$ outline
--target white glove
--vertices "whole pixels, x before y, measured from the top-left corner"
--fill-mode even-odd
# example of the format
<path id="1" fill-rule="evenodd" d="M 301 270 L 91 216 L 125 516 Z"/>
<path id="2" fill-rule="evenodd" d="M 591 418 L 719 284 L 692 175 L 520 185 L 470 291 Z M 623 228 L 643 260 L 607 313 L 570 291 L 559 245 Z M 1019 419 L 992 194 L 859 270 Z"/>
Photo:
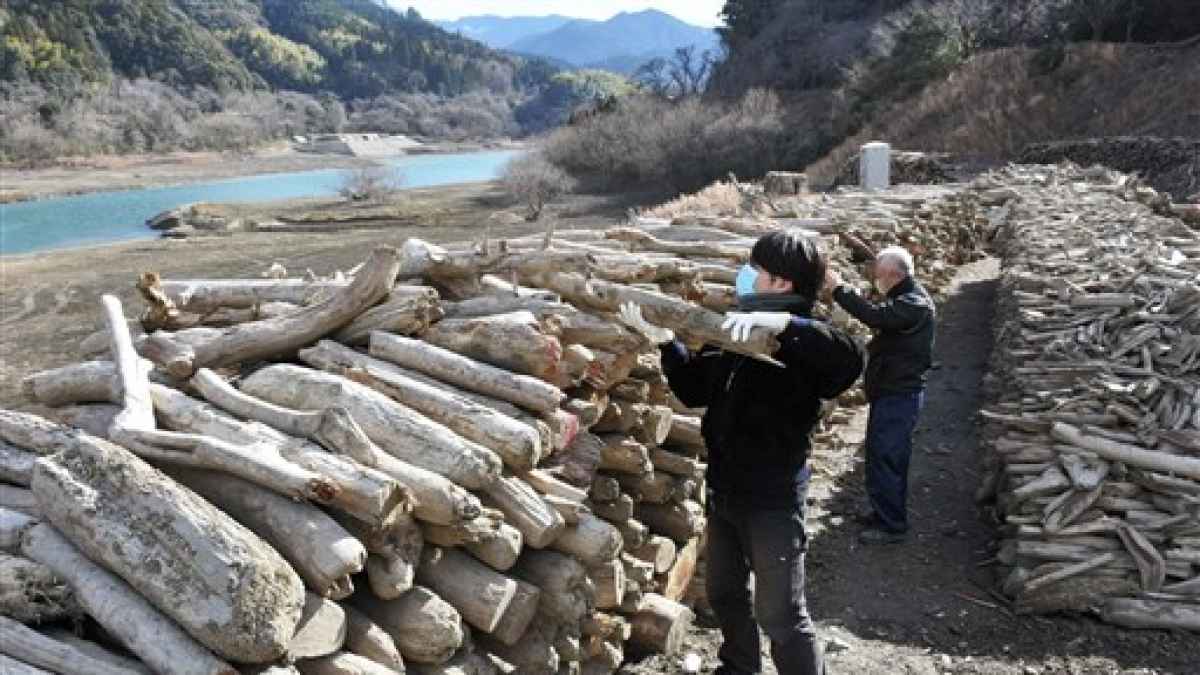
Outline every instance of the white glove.
<path id="1" fill-rule="evenodd" d="M 671 341 L 675 338 L 674 332 L 670 329 L 654 325 L 644 319 L 640 306 L 632 302 L 628 302 L 621 305 L 618 315 L 620 319 L 626 326 L 639 333 L 655 345 Z"/>
<path id="2" fill-rule="evenodd" d="M 731 312 L 726 315 L 726 319 L 721 328 L 729 331 L 734 342 L 747 342 L 753 329 L 757 327 L 767 328 L 776 333 L 782 332 L 788 325 L 792 318 L 792 314 L 785 312 Z"/>

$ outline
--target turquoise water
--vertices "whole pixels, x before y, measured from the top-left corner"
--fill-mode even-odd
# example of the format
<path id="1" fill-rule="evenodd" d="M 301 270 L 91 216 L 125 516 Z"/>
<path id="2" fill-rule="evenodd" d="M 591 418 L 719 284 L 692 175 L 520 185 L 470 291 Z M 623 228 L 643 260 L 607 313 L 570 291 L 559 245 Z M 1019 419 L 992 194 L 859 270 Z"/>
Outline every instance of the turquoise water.
<path id="1" fill-rule="evenodd" d="M 159 235 L 144 224 L 147 219 L 166 210 L 191 202 L 239 202 L 334 196 L 347 172 L 341 170 L 312 171 L 264 175 L 169 187 L 117 191 L 0 205 L 0 254 L 13 254 L 155 237 Z M 403 172 L 405 187 L 423 187 L 490 180 L 496 177 L 503 165 L 520 151 L 508 150 L 455 154 L 405 156 L 386 162 Z"/>

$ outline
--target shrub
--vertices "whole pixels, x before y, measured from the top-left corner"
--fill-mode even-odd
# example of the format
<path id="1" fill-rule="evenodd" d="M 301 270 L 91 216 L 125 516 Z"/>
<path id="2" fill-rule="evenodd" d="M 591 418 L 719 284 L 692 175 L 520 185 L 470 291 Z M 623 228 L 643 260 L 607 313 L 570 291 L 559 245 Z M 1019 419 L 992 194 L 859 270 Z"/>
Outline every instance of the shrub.
<path id="1" fill-rule="evenodd" d="M 350 171 L 345 177 L 339 193 L 344 198 L 350 201 L 381 203 L 389 201 L 395 198 L 401 189 L 404 181 L 403 175 L 397 170 L 393 168 L 380 166 L 364 166 Z"/>
<path id="2" fill-rule="evenodd" d="M 511 160 L 505 167 L 502 173 L 501 181 L 505 189 L 512 198 L 524 204 L 527 208 L 526 220 L 532 222 L 540 218 L 546 203 L 574 189 L 575 181 L 560 168 L 550 163 L 539 154 L 529 154 Z"/>

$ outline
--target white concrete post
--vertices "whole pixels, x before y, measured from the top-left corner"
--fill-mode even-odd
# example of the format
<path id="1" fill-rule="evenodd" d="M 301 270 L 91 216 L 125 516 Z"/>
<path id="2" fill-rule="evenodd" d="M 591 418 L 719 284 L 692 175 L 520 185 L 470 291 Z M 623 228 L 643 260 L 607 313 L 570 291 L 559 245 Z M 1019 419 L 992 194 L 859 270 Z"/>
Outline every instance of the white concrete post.
<path id="1" fill-rule="evenodd" d="M 863 189 L 874 190 L 883 190 L 888 188 L 890 184 L 890 145 L 883 142 L 874 142 L 863 145 L 861 149 L 859 173 L 860 177 L 860 185 Z"/>

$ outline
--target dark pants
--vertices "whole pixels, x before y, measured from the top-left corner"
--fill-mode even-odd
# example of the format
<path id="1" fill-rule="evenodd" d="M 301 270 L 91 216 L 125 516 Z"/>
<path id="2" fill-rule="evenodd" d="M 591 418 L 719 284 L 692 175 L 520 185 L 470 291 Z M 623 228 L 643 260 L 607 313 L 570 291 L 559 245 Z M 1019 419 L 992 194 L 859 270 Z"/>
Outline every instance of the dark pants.
<path id="1" fill-rule="evenodd" d="M 910 393 L 886 395 L 871 402 L 866 441 L 865 481 L 869 499 L 882 529 L 892 532 L 902 533 L 908 530 L 907 507 L 908 475 L 912 449 L 912 436 L 924 399 L 924 391 Z"/>
<path id="2" fill-rule="evenodd" d="M 719 656 L 724 672 L 749 674 L 761 671 L 761 643 L 756 619 L 770 640 L 772 658 L 780 675 L 821 675 L 824 671 L 820 646 L 805 602 L 805 553 L 807 549 L 803 510 L 805 488 L 798 491 L 800 500 L 796 508 L 773 510 L 751 509 L 730 503 L 719 495 L 709 496 L 707 543 L 707 594 L 724 636 Z M 749 585 L 751 570 L 755 578 L 753 600 Z"/>

